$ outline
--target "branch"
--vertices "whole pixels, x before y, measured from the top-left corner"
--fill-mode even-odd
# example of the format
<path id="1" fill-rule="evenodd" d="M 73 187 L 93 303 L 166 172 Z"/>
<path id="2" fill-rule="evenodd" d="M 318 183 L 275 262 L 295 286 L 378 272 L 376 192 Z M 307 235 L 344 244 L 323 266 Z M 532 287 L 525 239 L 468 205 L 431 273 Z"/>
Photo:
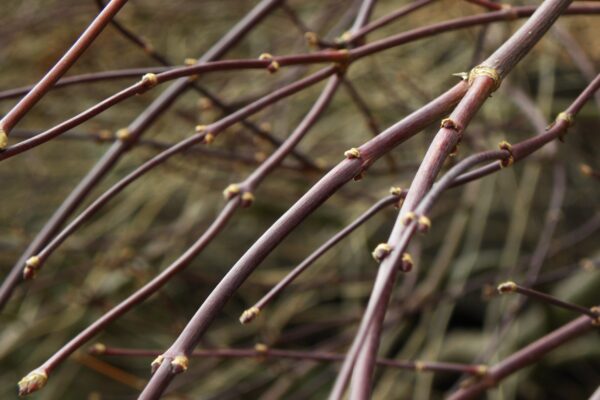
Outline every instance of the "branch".
<path id="1" fill-rule="evenodd" d="M 11 130 L 18 122 L 47 92 L 54 84 L 77 60 L 92 43 L 121 8 L 122 8 L 128 0 L 111 0 L 109 4 L 99 14 L 71 47 L 39 82 L 29 91 L 27 95 L 16 104 L 0 121 L 0 151 L 6 147 L 7 143 L 7 137 Z"/>
<path id="2" fill-rule="evenodd" d="M 594 326 L 591 319 L 587 316 L 582 316 L 537 340 L 489 369 L 487 374 L 481 381 L 476 382 L 465 388 L 462 388 L 448 398 L 448 400 L 465 400 L 475 398 L 486 390 L 495 386 L 505 378 L 538 360 L 554 349 L 590 331 Z"/>

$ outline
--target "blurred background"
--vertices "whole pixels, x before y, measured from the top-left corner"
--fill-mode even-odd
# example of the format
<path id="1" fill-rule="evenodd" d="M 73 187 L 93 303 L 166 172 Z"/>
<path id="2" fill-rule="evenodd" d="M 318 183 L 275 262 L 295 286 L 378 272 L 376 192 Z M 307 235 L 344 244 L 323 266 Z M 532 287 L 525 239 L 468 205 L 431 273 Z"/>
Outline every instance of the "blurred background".
<path id="1" fill-rule="evenodd" d="M 388 358 L 492 364 L 575 317 L 572 313 L 529 301 L 501 337 L 498 328 L 520 299 L 496 297 L 494 286 L 505 280 L 523 281 L 548 217 L 558 222 L 535 288 L 588 307 L 599 303 L 600 184 L 579 171 L 582 163 L 600 170 L 599 102 L 588 102 L 563 142 L 552 143 L 534 157 L 476 182 L 445 193 L 432 212 L 432 232 L 413 241 L 410 250 L 416 266 L 411 273 L 399 278 L 387 318 L 379 356 Z M 16 381 L 55 352 L 60 346 L 175 260 L 209 225 L 224 204 L 221 192 L 229 183 L 242 181 L 274 148 L 238 124 L 221 134 L 209 154 L 191 151 L 171 159 L 126 189 L 56 251 L 35 280 L 20 286 L 0 317 L 0 399 L 16 398 Z M 457 81 L 451 74 L 467 70 L 495 50 L 523 21 L 511 21 L 446 33 L 388 50 L 352 64 L 346 76 L 370 111 L 367 119 L 346 87 L 340 87 L 328 109 L 298 147 L 323 170 L 308 170 L 291 157 L 258 188 L 254 205 L 237 213 L 225 229 L 191 265 L 157 294 L 109 326 L 96 340 L 108 346 L 162 350 L 169 346 L 216 283 L 254 241 L 352 147 L 356 147 L 428 101 Z M 378 267 L 369 252 L 387 239 L 397 214 L 393 207 L 384 210 L 326 254 L 261 313 L 252 324 L 241 326 L 237 318 L 299 262 L 387 193 L 390 186 L 407 187 L 437 128 L 433 126 L 395 149 L 373 166 L 362 180 L 350 183 L 304 222 L 270 255 L 234 296 L 203 340 L 201 348 L 251 348 L 260 341 L 274 348 L 345 353 L 354 336 Z M 597 71 L 600 55 L 598 16 L 569 16 L 562 19 L 514 70 L 468 128 L 456 160 L 476 151 L 495 148 L 500 140 L 515 142 L 533 135 L 569 105 Z M 54 210 L 107 149 L 115 131 L 128 125 L 166 86 L 130 99 L 74 129 L 70 134 L 8 160 L 0 165 L 0 272 L 4 277 Z M 61 56 L 99 11 L 93 0 L 4 0 L 0 6 L 0 91 L 35 83 Z M 325 399 L 337 374 L 337 364 L 297 360 L 193 358 L 188 373 L 178 376 L 167 399 Z M 253 1 L 213 0 L 130 0 L 116 18 L 174 64 L 202 54 L 257 3 Z M 349 28 L 360 1 L 287 0 L 227 54 L 226 58 L 254 58 L 264 52 L 279 55 L 310 52 L 303 34 L 308 30 L 333 40 Z M 563 346 L 489 393 L 489 399 L 585 399 L 600 385 L 600 345 L 596 331 Z M 151 358 L 94 356 L 83 349 L 54 372 L 45 389 L 31 396 L 40 399 L 134 399 L 148 377 Z M 15 129 L 12 143 L 42 131 L 80 112 L 139 79 L 135 78 L 76 85 L 49 92 Z M 316 66 L 284 68 L 272 75 L 262 70 L 210 73 L 197 81 L 236 108 L 316 70 Z M 462 379 L 454 373 L 422 373 L 378 367 L 373 399 L 440 399 Z M 66 75 L 157 65 L 147 54 L 109 26 Z M 195 124 L 208 124 L 224 114 L 196 91 L 187 91 L 143 137 L 170 144 L 192 135 Z M 309 109 L 324 86 L 320 83 L 254 115 L 251 120 L 280 139 L 286 138 Z M 444 20 L 486 11 L 459 0 L 439 0 L 367 36 L 367 42 Z M 87 200 L 88 204 L 118 179 L 158 152 L 150 143 L 141 143 L 130 150 Z M 372 21 L 409 2 L 379 0 Z M 551 197 L 557 191 L 565 197 L 559 208 L 548 211 Z M 0 113 L 7 113 L 17 99 L 0 100 Z M 509 1 L 515 5 L 540 3 L 536 1 Z M 562 191 L 559 183 L 563 172 L 567 183 Z"/>

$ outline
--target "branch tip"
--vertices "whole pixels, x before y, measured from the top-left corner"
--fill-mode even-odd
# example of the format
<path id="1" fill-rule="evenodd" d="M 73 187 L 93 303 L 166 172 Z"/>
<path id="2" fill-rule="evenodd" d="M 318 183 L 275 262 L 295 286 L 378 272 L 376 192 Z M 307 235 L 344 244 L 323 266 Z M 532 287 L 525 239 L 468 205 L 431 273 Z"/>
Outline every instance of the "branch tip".
<path id="1" fill-rule="evenodd" d="M 517 284 L 516 283 L 511 281 L 508 281 L 498 285 L 497 289 L 500 294 L 511 293 L 516 292 L 517 288 Z"/>
<path id="2" fill-rule="evenodd" d="M 93 345 L 88 349 L 88 353 L 95 355 L 101 355 L 105 353 L 106 349 L 106 345 L 105 345 L 102 343 L 98 342 Z"/>
<path id="3" fill-rule="evenodd" d="M 48 379 L 48 375 L 44 371 L 34 370 L 27 375 L 18 382 L 19 396 L 27 395 L 36 391 L 44 387 Z"/>
<path id="4" fill-rule="evenodd" d="M 254 320 L 260 313 L 261 310 L 257 307 L 253 306 L 242 313 L 239 319 L 240 323 L 243 324 L 247 324 Z"/>
<path id="5" fill-rule="evenodd" d="M 450 75 L 461 78 L 461 80 L 465 81 L 468 80 L 469 74 L 468 72 L 460 72 L 458 73 L 454 73 Z"/>
<path id="6" fill-rule="evenodd" d="M 115 138 L 114 137 L 111 131 L 107 129 L 101 129 L 97 134 L 96 136 L 97 140 L 101 142 L 111 141 Z"/>

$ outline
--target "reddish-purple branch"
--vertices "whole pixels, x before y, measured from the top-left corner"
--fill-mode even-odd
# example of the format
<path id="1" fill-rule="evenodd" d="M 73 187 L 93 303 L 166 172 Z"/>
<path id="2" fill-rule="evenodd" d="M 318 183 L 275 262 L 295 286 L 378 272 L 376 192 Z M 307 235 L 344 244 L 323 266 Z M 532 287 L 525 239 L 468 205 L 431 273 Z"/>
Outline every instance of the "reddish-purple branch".
<path id="1" fill-rule="evenodd" d="M 71 47 L 37 84 L 0 120 L 0 150 L 6 146 L 6 137 L 12 129 L 18 122 L 50 89 L 60 78 L 77 60 L 92 43 L 121 8 L 126 4 L 127 0 L 111 0 L 109 3 L 99 14 Z"/>
<path id="2" fill-rule="evenodd" d="M 582 316 L 546 335 L 513 354 L 506 359 L 489 369 L 488 374 L 484 376 L 481 380 L 459 390 L 448 398 L 448 400 L 466 400 L 475 398 L 486 390 L 495 386 L 505 378 L 538 360 L 554 349 L 586 333 L 594 328 L 592 321 L 588 316 Z"/>

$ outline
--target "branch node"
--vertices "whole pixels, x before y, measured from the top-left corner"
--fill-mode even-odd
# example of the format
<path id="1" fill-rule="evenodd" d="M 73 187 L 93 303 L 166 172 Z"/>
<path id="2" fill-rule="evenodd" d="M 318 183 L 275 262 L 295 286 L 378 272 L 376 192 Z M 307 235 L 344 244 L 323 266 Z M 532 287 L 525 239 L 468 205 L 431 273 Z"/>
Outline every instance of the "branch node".
<path id="1" fill-rule="evenodd" d="M 519 18 L 519 15 L 516 9 L 510 4 L 500 4 L 500 10 L 505 11 L 508 16 L 510 20 L 515 20 Z"/>
<path id="2" fill-rule="evenodd" d="M 414 367 L 416 372 L 421 372 L 425 371 L 426 367 L 426 363 L 422 361 L 415 361 L 414 363 Z"/>
<path id="3" fill-rule="evenodd" d="M 349 64 L 350 58 L 350 53 L 348 49 L 341 49 L 336 52 L 344 58 L 336 63 L 337 71 L 339 75 L 343 75 L 346 71 Z"/>
<path id="4" fill-rule="evenodd" d="M 48 379 L 48 376 L 46 372 L 39 370 L 32 371 L 18 382 L 19 396 L 27 395 L 36 391 L 44 387 Z"/>
<path id="5" fill-rule="evenodd" d="M 307 43 L 311 48 L 317 48 L 318 46 L 318 35 L 314 32 L 305 32 L 304 36 Z"/>
<path id="6" fill-rule="evenodd" d="M 440 126 L 441 128 L 445 128 L 454 130 L 458 132 L 459 130 L 460 132 L 460 127 L 458 123 L 456 123 L 453 119 L 449 118 L 445 118 L 441 121 Z"/>
<path id="7" fill-rule="evenodd" d="M 556 120 L 557 122 L 562 120 L 566 122 L 570 127 L 574 122 L 574 118 L 572 114 L 567 112 L 561 112 L 557 115 Z"/>
<path id="8" fill-rule="evenodd" d="M 411 271 L 414 265 L 413 260 L 411 256 L 408 252 L 404 252 L 402 255 L 401 262 L 401 269 L 403 272 L 407 272 Z"/>
<path id="9" fill-rule="evenodd" d="M 206 125 L 197 125 L 195 128 L 196 133 L 199 134 L 204 134 L 203 141 L 204 144 L 210 144 L 214 141 L 215 137 L 214 136 L 211 132 L 207 131 L 208 126 Z"/>
<path id="10" fill-rule="evenodd" d="M 346 46 L 348 42 L 351 38 L 352 37 L 352 33 L 350 31 L 346 31 L 341 35 L 339 37 L 335 38 L 335 42 L 340 45 L 342 46 Z"/>
<path id="11" fill-rule="evenodd" d="M 570 126 L 572 126 L 574 122 L 574 118 L 572 114 L 565 111 L 563 111 L 558 114 L 555 119 L 554 123 L 558 123 L 560 121 L 565 121 L 567 124 L 567 128 L 562 132 L 558 135 L 558 139 L 562 142 L 564 142 L 564 137 L 567 132 L 567 130 Z M 554 125 L 553 123 L 551 126 Z"/>
<path id="12" fill-rule="evenodd" d="M 363 179 L 365 174 L 365 172 L 364 170 L 360 172 L 355 176 L 353 178 L 354 181 L 359 181 Z"/>
<path id="13" fill-rule="evenodd" d="M 390 254 L 393 249 L 388 243 L 381 243 L 376 246 L 376 247 L 371 254 L 374 259 L 378 262 L 380 262 L 386 257 Z"/>
<path id="14" fill-rule="evenodd" d="M 595 306 L 590 308 L 590 311 L 596 315 L 596 317 L 592 319 L 592 325 L 596 326 L 600 326 L 600 306 Z"/>
<path id="15" fill-rule="evenodd" d="M 192 66 L 198 63 L 198 59 L 189 57 L 184 59 L 184 65 L 188 66 Z"/>
<path id="16" fill-rule="evenodd" d="M 503 294 L 516 292 L 517 288 L 517 284 L 516 283 L 511 281 L 508 281 L 498 285 L 497 289 L 500 294 Z"/>
<path id="17" fill-rule="evenodd" d="M 115 135 L 118 140 L 122 142 L 126 142 L 127 141 L 131 138 L 131 134 L 128 128 L 122 128 L 118 130 L 117 131 Z"/>
<path id="18" fill-rule="evenodd" d="M 35 276 L 36 271 L 40 268 L 41 264 L 41 258 L 38 256 L 33 256 L 29 257 L 26 262 L 23 271 L 23 278 L 26 280 L 34 278 Z"/>
<path id="19" fill-rule="evenodd" d="M 249 323 L 255 319 L 259 314 L 261 310 L 257 307 L 253 306 L 242 313 L 239 319 L 239 320 L 241 324 L 245 324 Z"/>
<path id="20" fill-rule="evenodd" d="M 491 91 L 492 92 L 496 91 L 499 87 L 501 83 L 501 78 L 498 72 L 495 68 L 483 65 L 478 65 L 472 69 L 469 73 L 468 80 L 469 85 L 471 85 L 477 77 L 484 76 L 489 78 L 493 80 L 494 84 Z"/>
<path id="21" fill-rule="evenodd" d="M 476 366 L 475 371 L 474 370 L 476 376 L 482 377 L 487 375 L 489 371 L 489 367 L 487 365 L 483 364 Z"/>
<path id="22" fill-rule="evenodd" d="M 267 345 L 263 343 L 256 343 L 254 347 L 255 352 L 256 350 L 257 356 L 260 360 L 264 360 L 265 359 L 269 349 Z"/>
<path id="23" fill-rule="evenodd" d="M 137 94 L 141 94 L 150 89 L 154 87 L 158 84 L 158 78 L 156 74 L 152 73 L 148 73 L 144 75 L 143 76 L 140 82 L 141 86 L 141 91 Z"/>
<path id="24" fill-rule="evenodd" d="M 344 156 L 348 159 L 357 159 L 361 158 L 361 153 L 359 149 L 357 148 L 352 148 L 344 152 Z"/>
<path id="25" fill-rule="evenodd" d="M 268 351 L 268 347 L 266 344 L 262 343 L 256 343 L 254 347 L 255 351 L 259 353 L 265 353 Z"/>
<path id="26" fill-rule="evenodd" d="M 514 162 L 515 159 L 513 153 L 512 149 L 512 145 L 507 141 L 503 140 L 498 145 L 499 149 L 507 151 L 509 154 L 508 158 L 502 159 L 500 161 L 500 166 L 503 168 L 511 166 Z"/>
<path id="27" fill-rule="evenodd" d="M 245 208 L 251 206 L 255 199 L 255 198 L 252 192 L 247 191 L 243 193 L 242 194 L 241 199 L 242 201 L 241 206 Z"/>
<path id="28" fill-rule="evenodd" d="M 456 144 L 451 151 L 448 156 L 452 158 L 457 156 L 459 151 L 460 143 L 460 142 Z"/>
<path id="29" fill-rule="evenodd" d="M 280 67 L 280 65 L 278 61 L 274 59 L 272 55 L 268 53 L 263 53 L 259 56 L 259 60 L 269 60 L 270 64 L 267 65 L 267 69 L 270 73 L 274 73 L 278 71 Z"/>
<path id="30" fill-rule="evenodd" d="M 151 364 L 151 373 L 154 374 L 162 364 L 164 360 L 164 355 L 161 354 L 154 359 Z"/>
<path id="31" fill-rule="evenodd" d="M 182 354 L 183 355 L 178 355 L 174 357 L 174 358 L 171 362 L 171 371 L 176 374 L 178 374 L 184 372 L 188 369 L 189 364 L 189 360 L 187 356 Z"/>
<path id="32" fill-rule="evenodd" d="M 431 221 L 427 216 L 423 215 L 421 215 L 418 220 L 418 224 L 417 228 L 420 233 L 427 233 L 431 227 Z"/>
<path id="33" fill-rule="evenodd" d="M 406 213 L 403 219 L 403 223 L 404 225 L 408 225 L 416 219 L 417 217 L 415 213 L 411 211 L 410 211 Z"/>
<path id="34" fill-rule="evenodd" d="M 7 146 L 8 142 L 8 136 L 5 130 L 1 127 L 0 128 L 0 151 L 4 150 Z"/>
<path id="35" fill-rule="evenodd" d="M 389 193 L 392 195 L 397 196 L 401 196 L 402 194 L 402 188 L 397 186 L 392 186 L 391 188 L 390 186 Z"/>
<path id="36" fill-rule="evenodd" d="M 223 195 L 225 199 L 225 200 L 229 200 L 236 196 L 241 192 L 241 187 L 237 184 L 233 183 L 229 185 L 228 185 L 226 189 L 223 191 Z"/>

